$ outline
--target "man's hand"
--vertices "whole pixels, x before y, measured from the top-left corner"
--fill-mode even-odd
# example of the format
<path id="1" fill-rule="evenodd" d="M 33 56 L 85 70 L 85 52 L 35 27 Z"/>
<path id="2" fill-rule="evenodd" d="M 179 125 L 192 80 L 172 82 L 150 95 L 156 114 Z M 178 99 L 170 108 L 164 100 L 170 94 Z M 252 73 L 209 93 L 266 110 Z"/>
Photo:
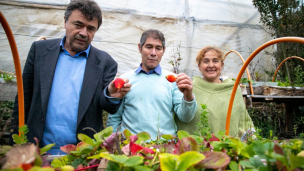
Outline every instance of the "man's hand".
<path id="1" fill-rule="evenodd" d="M 122 98 L 131 90 L 131 86 L 132 86 L 130 82 L 129 84 L 129 80 L 126 78 L 121 78 L 123 79 L 125 83 L 122 88 L 118 89 L 116 89 L 114 84 L 114 80 L 109 84 L 108 89 L 109 94 L 107 94 L 111 97 L 118 98 Z"/>
<path id="2" fill-rule="evenodd" d="M 187 101 L 191 101 L 195 98 L 194 97 L 192 93 L 193 86 L 192 81 L 190 78 L 190 77 L 183 73 L 177 75 L 176 83 L 179 89 L 184 95 L 184 99 Z"/>

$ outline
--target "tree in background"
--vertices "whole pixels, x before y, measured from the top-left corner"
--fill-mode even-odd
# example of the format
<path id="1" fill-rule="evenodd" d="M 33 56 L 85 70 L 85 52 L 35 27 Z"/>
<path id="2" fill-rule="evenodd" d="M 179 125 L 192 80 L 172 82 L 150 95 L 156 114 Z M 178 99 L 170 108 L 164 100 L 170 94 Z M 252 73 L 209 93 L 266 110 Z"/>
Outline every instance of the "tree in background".
<path id="1" fill-rule="evenodd" d="M 271 30 L 274 32 L 270 34 L 275 38 L 290 36 L 304 37 L 304 11 L 303 0 L 253 0 L 253 5 L 257 8 L 260 13 L 261 18 L 261 22 Z M 299 56 L 303 58 L 304 54 L 304 45 L 299 43 L 281 43 L 277 45 L 277 51 L 272 54 L 276 59 L 278 66 L 285 58 L 292 56 Z M 304 64 L 302 60 L 292 59 L 288 61 L 282 66 L 282 70 L 287 72 L 282 72 L 279 74 L 281 81 L 286 81 L 285 78 L 287 77 L 291 80 L 295 79 L 296 75 L 292 74 L 295 68 L 300 66 L 304 70 Z"/>

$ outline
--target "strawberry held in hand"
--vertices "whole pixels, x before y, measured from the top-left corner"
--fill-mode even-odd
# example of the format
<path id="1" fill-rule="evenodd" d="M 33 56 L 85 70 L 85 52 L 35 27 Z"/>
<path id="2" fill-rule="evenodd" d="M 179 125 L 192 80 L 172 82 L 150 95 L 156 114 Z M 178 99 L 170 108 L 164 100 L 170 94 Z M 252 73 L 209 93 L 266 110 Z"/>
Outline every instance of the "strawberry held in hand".
<path id="1" fill-rule="evenodd" d="M 123 87 L 125 83 L 125 81 L 121 78 L 117 78 L 114 80 L 114 84 L 117 90 L 118 89 L 119 89 Z"/>
<path id="2" fill-rule="evenodd" d="M 172 75 L 169 75 L 165 76 L 168 81 L 171 82 L 175 82 L 176 80 L 176 76 Z"/>

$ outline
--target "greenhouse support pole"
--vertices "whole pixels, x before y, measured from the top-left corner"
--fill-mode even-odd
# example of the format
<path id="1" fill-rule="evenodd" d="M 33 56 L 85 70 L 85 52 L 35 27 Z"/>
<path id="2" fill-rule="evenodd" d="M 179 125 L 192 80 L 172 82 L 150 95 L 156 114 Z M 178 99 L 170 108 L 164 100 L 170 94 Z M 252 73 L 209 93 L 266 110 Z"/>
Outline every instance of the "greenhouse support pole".
<path id="1" fill-rule="evenodd" d="M 1 11 L 0 12 L 0 20 L 1 24 L 3 27 L 7 36 L 11 49 L 14 61 L 14 63 L 16 74 L 17 82 L 18 96 L 19 122 L 19 127 L 23 126 L 24 124 L 24 100 L 23 85 L 21 68 L 18 51 L 17 47 L 13 34 L 7 21 Z M 21 134 L 21 132 L 19 132 L 19 137 Z"/>
<path id="2" fill-rule="evenodd" d="M 286 42 L 291 42 L 300 43 L 304 44 L 304 38 L 296 37 L 281 37 L 283 38 L 278 38 L 265 43 L 256 49 L 248 58 L 245 62 L 240 71 L 236 79 L 231 95 L 230 99 L 227 113 L 225 131 L 226 129 L 225 135 L 229 135 L 230 122 L 232 109 L 236 92 L 238 85 L 243 74 L 245 70 L 254 57 L 261 51 L 269 46 L 270 46 L 277 43 Z"/>

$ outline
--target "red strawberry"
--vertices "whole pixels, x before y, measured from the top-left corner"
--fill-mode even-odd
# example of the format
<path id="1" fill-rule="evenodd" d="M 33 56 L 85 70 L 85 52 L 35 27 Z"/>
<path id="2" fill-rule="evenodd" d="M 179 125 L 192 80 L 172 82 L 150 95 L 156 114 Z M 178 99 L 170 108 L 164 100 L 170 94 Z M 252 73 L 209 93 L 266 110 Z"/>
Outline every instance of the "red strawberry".
<path id="1" fill-rule="evenodd" d="M 114 84 L 117 89 L 118 89 L 122 88 L 125 83 L 125 81 L 121 78 L 117 78 L 114 80 Z"/>
<path id="2" fill-rule="evenodd" d="M 173 75 L 169 75 L 165 76 L 168 81 L 171 82 L 175 82 L 176 81 L 176 77 Z"/>

